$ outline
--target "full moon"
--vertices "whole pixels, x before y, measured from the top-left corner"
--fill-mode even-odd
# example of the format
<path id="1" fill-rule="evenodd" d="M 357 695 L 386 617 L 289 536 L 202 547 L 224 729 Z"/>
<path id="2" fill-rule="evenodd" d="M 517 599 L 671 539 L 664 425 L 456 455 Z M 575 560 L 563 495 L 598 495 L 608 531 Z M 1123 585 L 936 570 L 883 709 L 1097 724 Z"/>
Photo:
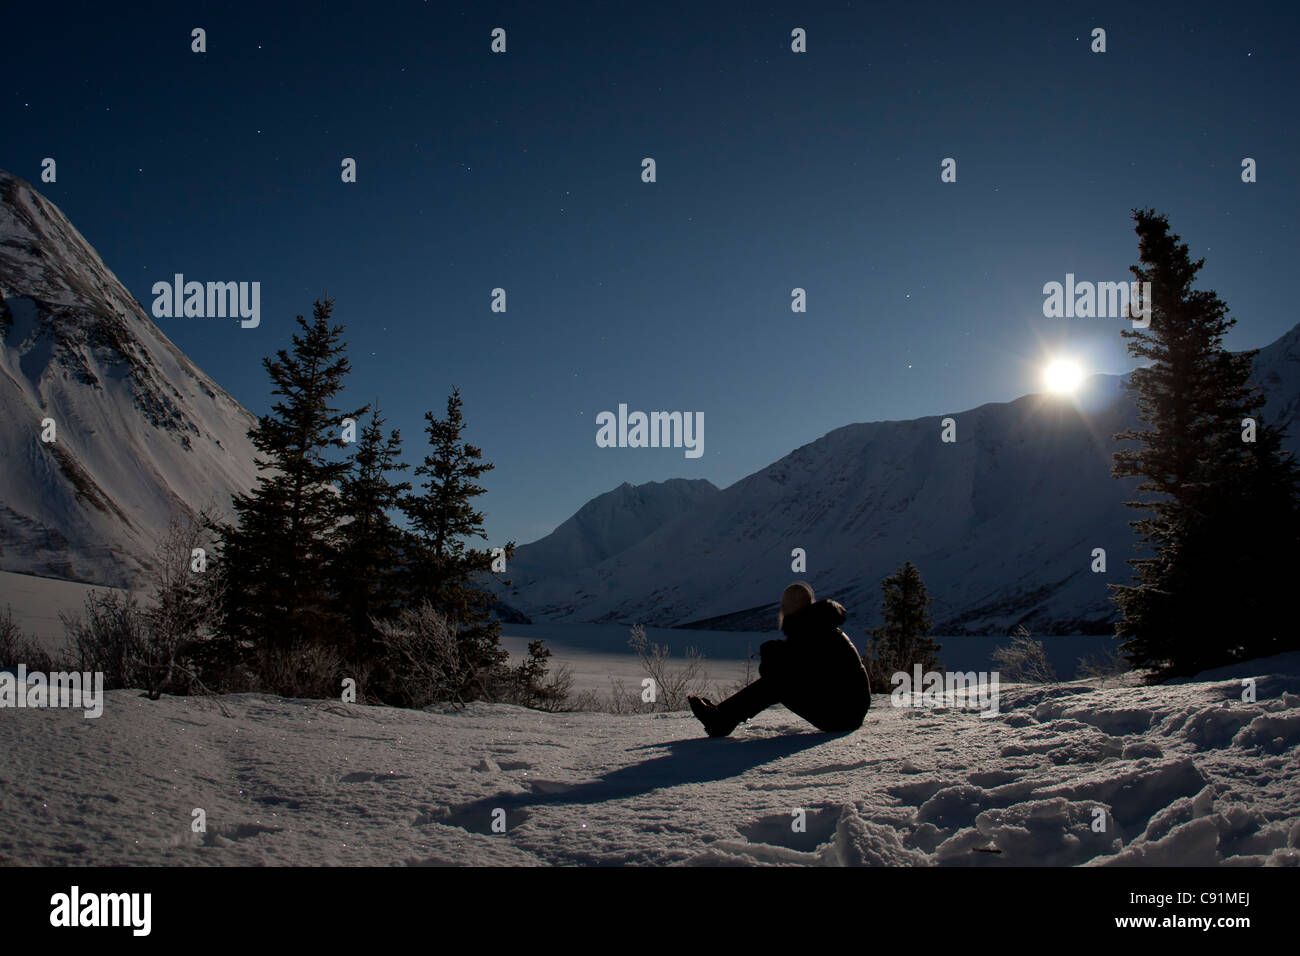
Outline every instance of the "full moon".
<path id="1" fill-rule="evenodd" d="M 1083 372 L 1079 365 L 1072 361 L 1059 359 L 1050 363 L 1044 371 L 1044 380 L 1049 390 L 1057 392 L 1073 392 L 1083 379 Z"/>

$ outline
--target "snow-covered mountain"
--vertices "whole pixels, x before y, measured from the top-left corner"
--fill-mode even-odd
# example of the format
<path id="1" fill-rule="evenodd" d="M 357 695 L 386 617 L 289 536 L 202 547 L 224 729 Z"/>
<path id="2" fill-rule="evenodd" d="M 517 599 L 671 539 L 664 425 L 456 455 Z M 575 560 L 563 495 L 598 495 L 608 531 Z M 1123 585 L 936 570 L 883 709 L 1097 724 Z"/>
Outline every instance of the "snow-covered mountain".
<path id="1" fill-rule="evenodd" d="M 556 567 L 589 567 L 638 543 L 670 519 L 711 499 L 720 491 L 708 480 L 672 479 L 664 482 L 649 482 L 637 487 L 627 482 L 593 499 L 546 537 L 518 551 L 511 571 L 518 576 Z"/>
<path id="2" fill-rule="evenodd" d="M 172 510 L 229 507 L 232 490 L 247 491 L 254 483 L 253 449 L 245 434 L 256 419 L 172 344 L 61 211 L 26 182 L 0 170 L 0 460 L 0 569 L 117 586 L 133 584 L 165 530 Z M 54 420 L 55 441 L 42 442 L 45 419 Z"/>
<path id="3" fill-rule="evenodd" d="M 1098 629 L 1112 614 L 1105 584 L 1128 579 L 1132 512 L 1122 506 L 1133 485 L 1110 478 L 1112 434 L 1133 423 L 1132 406 L 1117 377 L 1097 376 L 1075 403 L 1037 394 L 956 414 L 957 442 L 940 443 L 940 417 L 850 425 L 832 432 L 722 491 L 700 479 L 622 486 L 593 500 L 549 536 L 517 550 L 503 602 L 537 619 L 770 628 L 776 597 L 792 577 L 807 577 L 824 596 L 838 597 L 862 623 L 874 616 L 880 580 L 907 558 L 918 565 L 937 600 L 933 610 L 941 633 L 997 631 L 1023 621 L 1038 632 Z M 110 585 L 131 585 L 164 531 L 172 509 L 228 506 L 231 493 L 252 487 L 254 453 L 246 435 L 255 418 L 174 346 L 58 209 L 22 180 L 0 171 L 0 522 L 0 570 Z M 1288 428 L 1288 448 L 1300 452 L 1300 335 L 1300 326 L 1259 353 L 1256 380 L 1268 392 L 1267 420 Z M 1107 572 L 1089 570 L 1095 547 L 1106 548 Z M 807 572 L 791 571 L 793 548 L 807 551 Z M 40 440 L 46 419 L 54 420 L 56 441 Z"/>
<path id="4" fill-rule="evenodd" d="M 1300 459 L 1300 323 L 1279 339 L 1259 351 L 1255 359 L 1253 380 L 1265 393 L 1267 400 L 1262 416 L 1267 425 L 1285 430 L 1284 446 Z"/>
<path id="5" fill-rule="evenodd" d="M 622 535 L 593 541 L 598 526 L 585 521 L 584 550 L 562 547 L 578 517 L 601 501 L 604 528 L 622 527 L 607 505 L 640 500 L 629 485 L 594 500 L 552 535 L 520 548 L 502 601 L 537 620 L 768 629 L 782 588 L 793 578 L 807 578 L 822 596 L 837 597 L 863 625 L 877 618 L 880 581 L 906 559 L 917 565 L 936 601 L 932 609 L 939 633 L 1001 633 L 1021 622 L 1037 633 L 1104 632 L 1114 613 L 1106 584 L 1128 582 L 1135 541 L 1128 523 L 1136 514 L 1122 503 L 1134 497 L 1136 481 L 1111 478 L 1113 435 L 1137 423 L 1134 408 L 1122 377 L 1098 375 L 1071 400 L 1040 393 L 955 414 L 956 443 L 940 442 L 942 416 L 844 426 L 665 519 L 635 542 Z M 1265 420 L 1288 429 L 1287 448 L 1300 452 L 1300 330 L 1300 325 L 1257 355 L 1255 380 L 1269 396 Z M 806 551 L 807 573 L 791 571 L 794 548 Z M 1094 548 L 1105 549 L 1106 572 L 1092 571 Z"/>

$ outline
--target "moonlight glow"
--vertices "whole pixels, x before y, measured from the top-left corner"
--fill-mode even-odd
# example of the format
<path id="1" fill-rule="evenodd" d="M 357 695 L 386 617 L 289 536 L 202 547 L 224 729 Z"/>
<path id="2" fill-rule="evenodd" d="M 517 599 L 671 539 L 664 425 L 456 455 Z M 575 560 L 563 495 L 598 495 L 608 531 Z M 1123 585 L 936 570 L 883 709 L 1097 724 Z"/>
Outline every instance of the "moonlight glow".
<path id="1" fill-rule="evenodd" d="M 1083 378 L 1083 372 L 1079 365 L 1072 361 L 1059 359 L 1050 363 L 1044 373 L 1044 380 L 1047 386 L 1051 391 L 1065 393 L 1074 391 Z"/>

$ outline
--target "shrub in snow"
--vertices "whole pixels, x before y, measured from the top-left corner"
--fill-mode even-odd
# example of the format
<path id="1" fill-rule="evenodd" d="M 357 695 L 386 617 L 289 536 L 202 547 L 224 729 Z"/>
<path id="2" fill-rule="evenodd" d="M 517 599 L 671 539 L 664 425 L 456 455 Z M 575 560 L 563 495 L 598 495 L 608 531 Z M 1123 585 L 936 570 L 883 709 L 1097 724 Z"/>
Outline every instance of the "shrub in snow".
<path id="1" fill-rule="evenodd" d="M 141 688 L 155 701 L 164 693 L 187 694 L 207 689 L 201 676 L 203 660 L 212 658 L 224 620 L 222 609 L 223 578 L 218 568 L 194 557 L 203 544 L 208 520 L 206 513 L 173 515 L 167 533 L 153 557 L 147 576 L 151 586 L 143 605 L 134 594 L 108 590 L 90 592 L 81 613 L 61 614 L 73 661 L 80 670 L 103 672 L 106 689 Z"/>
<path id="2" fill-rule="evenodd" d="M 572 674 L 566 667 L 549 674 L 550 651 L 539 641 L 529 642 L 529 656 L 518 666 L 511 668 L 477 652 L 471 635 L 460 633 L 448 617 L 426 601 L 413 608 L 405 608 L 395 621 L 373 620 L 382 654 L 381 668 L 385 699 L 394 704 L 420 709 L 434 703 L 465 703 L 472 700 L 486 700 L 548 710 L 563 710 L 572 685 Z"/>
<path id="3" fill-rule="evenodd" d="M 1042 642 L 1033 640 L 1024 626 L 1018 626 L 1012 637 L 1011 645 L 996 648 L 992 655 L 1002 680 L 1011 683 L 1057 683 L 1057 677 L 1046 656 Z"/>
<path id="4" fill-rule="evenodd" d="M 1100 678 L 1102 686 L 1106 686 L 1109 680 L 1123 675 L 1129 671 L 1128 665 L 1118 651 L 1111 649 L 1105 649 L 1094 655 L 1086 655 L 1078 659 L 1077 673 L 1080 678 Z"/>
<path id="5" fill-rule="evenodd" d="M 374 621 L 385 662 L 393 680 L 392 689 L 401 704 L 408 707 L 421 708 L 435 702 L 462 700 L 461 688 L 475 678 L 462 656 L 456 635 L 446 616 L 426 601 L 415 607 L 404 609 L 396 621 Z"/>
<path id="6" fill-rule="evenodd" d="M 348 671 L 343 658 L 335 648 L 317 643 L 305 643 L 289 648 L 263 648 L 256 655 L 256 688 L 265 692 L 291 698 L 316 699 L 339 698 L 342 678 Z"/>
<path id="7" fill-rule="evenodd" d="M 688 648 L 685 663 L 677 667 L 670 666 L 670 653 L 667 647 L 648 641 L 643 625 L 635 625 L 632 629 L 629 644 L 637 655 L 645 673 L 653 682 L 654 695 L 649 707 L 642 709 L 670 711 L 682 710 L 688 706 L 686 698 L 691 695 L 703 695 L 707 693 L 708 675 L 703 656 L 697 648 Z"/>

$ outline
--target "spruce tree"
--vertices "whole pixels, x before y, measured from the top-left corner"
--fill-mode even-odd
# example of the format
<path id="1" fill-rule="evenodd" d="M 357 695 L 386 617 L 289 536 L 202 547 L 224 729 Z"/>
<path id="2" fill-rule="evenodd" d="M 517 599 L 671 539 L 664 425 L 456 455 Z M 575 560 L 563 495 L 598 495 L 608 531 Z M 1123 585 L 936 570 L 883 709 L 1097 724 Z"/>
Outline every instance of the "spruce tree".
<path id="1" fill-rule="evenodd" d="M 1281 450 L 1280 435 L 1259 418 L 1264 396 L 1250 382 L 1255 351 L 1232 354 L 1222 346 L 1223 335 L 1236 323 L 1215 292 L 1191 287 L 1205 259 L 1190 260 L 1188 246 L 1169 230 L 1167 218 L 1149 209 L 1134 211 L 1141 263 L 1130 268 L 1139 282 L 1151 282 L 1150 327 L 1122 330 L 1131 354 L 1150 363 L 1132 371 L 1129 383 L 1143 428 L 1126 430 L 1114 438 L 1141 443 L 1114 453 L 1114 476 L 1143 478 L 1137 489 L 1145 497 L 1125 504 L 1147 513 L 1132 524 L 1147 555 L 1132 560 L 1135 583 L 1113 586 L 1112 600 L 1123 614 L 1115 630 L 1128 661 L 1158 680 L 1281 649 L 1294 628 L 1284 605 L 1289 588 L 1284 571 L 1294 555 L 1300 523 L 1296 495 L 1298 473 L 1293 459 Z M 1243 419 L 1256 419 L 1256 442 L 1243 441 Z"/>
<path id="2" fill-rule="evenodd" d="M 924 672 L 942 670 L 938 657 L 940 646 L 929 636 L 934 624 L 928 608 L 933 604 L 918 570 L 910 561 L 906 562 L 882 582 L 881 626 L 867 631 L 870 639 L 862 660 L 869 674 L 873 691 L 888 692 L 893 689 L 892 674 L 902 671 L 910 674 L 915 664 L 920 664 Z"/>
<path id="3" fill-rule="evenodd" d="M 459 688 L 458 699 L 467 700 L 491 695 L 493 682 L 502 680 L 508 654 L 500 647 L 500 622 L 491 621 L 488 609 L 494 598 L 478 581 L 491 571 L 492 551 L 468 546 L 472 538 L 486 539 L 483 524 L 484 515 L 475 509 L 472 500 L 486 491 L 475 482 L 495 465 L 482 461 L 482 450 L 462 440 L 465 427 L 459 390 L 454 388 L 448 399 L 446 419 L 438 419 L 431 410 L 424 415 L 430 451 L 413 473 L 419 479 L 419 493 L 405 496 L 401 505 L 415 536 L 409 563 L 407 601 L 414 607 L 426 602 L 446 616 L 457 630 L 460 653 L 469 666 L 466 686 Z M 513 556 L 515 546 L 511 541 L 504 548 L 507 559 Z"/>
<path id="4" fill-rule="evenodd" d="M 350 472 L 341 482 L 341 508 L 344 521 L 339 531 L 339 544 L 334 571 L 335 588 L 353 645 L 349 650 L 353 661 L 366 662 L 376 651 L 374 619 L 394 619 L 402 608 L 400 577 L 405 550 L 403 546 L 404 532 L 392 522 L 390 514 L 398 509 L 404 495 L 412 489 L 409 482 L 395 481 L 393 476 L 409 467 L 401 459 L 402 443 L 398 428 L 386 433 L 377 402 L 360 433 Z"/>
<path id="5" fill-rule="evenodd" d="M 247 434 L 261 455 L 255 461 L 260 473 L 252 493 L 236 495 L 233 504 L 238 523 L 222 528 L 222 556 L 228 579 L 228 622 L 236 634 L 260 649 L 280 652 L 312 642 L 337 643 L 340 620 L 328 588 L 327 571 L 333 557 L 342 510 L 337 483 L 348 473 L 349 461 L 330 457 L 329 449 L 343 448 L 342 418 L 358 418 L 366 409 L 340 412 L 333 404 L 350 369 L 341 325 L 330 325 L 333 300 L 315 301 L 312 322 L 296 317 L 302 334 L 294 333 L 291 353 L 280 348 L 275 359 L 262 360 L 279 399 Z"/>

